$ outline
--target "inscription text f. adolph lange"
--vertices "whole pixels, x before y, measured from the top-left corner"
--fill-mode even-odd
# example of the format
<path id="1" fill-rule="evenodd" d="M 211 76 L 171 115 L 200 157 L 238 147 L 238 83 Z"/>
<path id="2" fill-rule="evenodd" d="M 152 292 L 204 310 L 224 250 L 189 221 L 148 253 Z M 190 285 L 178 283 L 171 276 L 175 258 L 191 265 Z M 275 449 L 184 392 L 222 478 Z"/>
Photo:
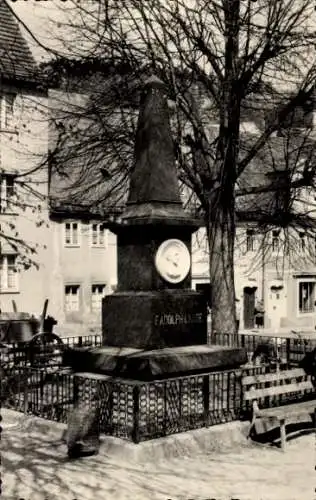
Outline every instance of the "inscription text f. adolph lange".
<path id="1" fill-rule="evenodd" d="M 203 322 L 203 313 L 161 313 L 154 315 L 154 325 L 157 326 L 171 325 L 194 324 L 199 324 Z"/>

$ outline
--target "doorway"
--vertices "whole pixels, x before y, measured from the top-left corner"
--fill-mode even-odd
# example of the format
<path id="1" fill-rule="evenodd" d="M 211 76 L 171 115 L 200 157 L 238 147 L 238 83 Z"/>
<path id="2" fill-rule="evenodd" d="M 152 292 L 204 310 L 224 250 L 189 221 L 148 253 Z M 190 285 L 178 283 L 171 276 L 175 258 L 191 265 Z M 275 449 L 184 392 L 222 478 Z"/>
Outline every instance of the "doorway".
<path id="1" fill-rule="evenodd" d="M 255 298 L 255 294 L 257 287 L 245 287 L 244 290 L 244 328 L 247 329 L 252 329 L 254 328 L 254 324 Z"/>
<path id="2" fill-rule="evenodd" d="M 268 304 L 268 316 L 270 320 L 270 327 L 275 330 L 279 329 L 281 325 L 281 318 L 286 316 L 285 307 L 285 300 L 284 289 L 282 285 L 278 286 L 271 286 L 270 289 Z"/>

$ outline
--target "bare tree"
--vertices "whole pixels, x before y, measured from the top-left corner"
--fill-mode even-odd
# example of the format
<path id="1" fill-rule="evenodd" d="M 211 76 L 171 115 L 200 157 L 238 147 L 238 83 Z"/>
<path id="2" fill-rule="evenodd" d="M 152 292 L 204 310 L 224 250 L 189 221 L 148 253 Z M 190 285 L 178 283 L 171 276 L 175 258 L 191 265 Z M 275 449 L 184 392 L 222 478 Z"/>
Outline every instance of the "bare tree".
<path id="1" fill-rule="evenodd" d="M 240 180 L 254 174 L 249 167 L 262 151 L 266 155 L 272 136 L 296 109 L 305 106 L 313 98 L 315 77 L 315 32 L 313 27 L 314 5 L 313 0 L 263 0 L 173 1 L 104 0 L 96 4 L 67 3 L 65 10 L 69 20 L 62 32 L 65 50 L 55 64 L 55 73 L 74 74 L 76 68 L 85 69 L 89 84 L 83 89 L 83 79 L 77 84 L 91 96 L 79 114 L 92 120 L 76 144 L 69 149 L 67 155 L 86 155 L 89 150 L 92 158 L 83 163 L 85 176 L 93 163 L 99 165 L 97 184 L 106 168 L 113 195 L 119 193 L 132 166 L 132 148 L 135 125 L 135 109 L 133 105 L 139 84 L 149 73 L 154 73 L 166 83 L 173 106 L 174 139 L 180 180 L 190 196 L 190 202 L 204 215 L 210 251 L 210 278 L 212 285 L 212 330 L 235 334 L 235 300 L 233 263 L 235 232 L 236 198 L 274 192 L 277 198 L 299 187 L 314 186 L 314 162 L 306 162 L 303 174 L 299 180 L 294 175 L 298 162 L 292 164 L 281 190 L 279 180 L 248 188 Z M 251 102 L 254 95 L 262 95 L 252 115 L 270 111 L 269 120 L 263 120 L 257 134 L 250 136 L 244 142 L 241 125 L 243 112 Z M 293 217 L 293 203 L 288 203 L 269 213 L 266 224 L 287 227 L 297 224 L 299 216 Z M 55 158 L 64 153 L 56 148 Z M 100 192 L 100 201 L 105 194 Z"/>

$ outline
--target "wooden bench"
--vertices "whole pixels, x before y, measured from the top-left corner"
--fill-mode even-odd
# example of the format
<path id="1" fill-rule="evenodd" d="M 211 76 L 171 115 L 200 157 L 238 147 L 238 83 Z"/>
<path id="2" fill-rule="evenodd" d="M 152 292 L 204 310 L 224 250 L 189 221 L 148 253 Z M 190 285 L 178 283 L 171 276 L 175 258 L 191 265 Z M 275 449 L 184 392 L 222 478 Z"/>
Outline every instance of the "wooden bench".
<path id="1" fill-rule="evenodd" d="M 249 438 L 257 418 L 272 418 L 276 420 L 280 426 L 281 446 L 284 452 L 286 443 L 286 425 L 290 418 L 301 416 L 310 416 L 314 419 L 316 408 L 316 399 L 305 401 L 301 400 L 308 392 L 314 399 L 316 396 L 315 389 L 311 381 L 311 377 L 305 373 L 304 369 L 296 368 L 294 369 L 278 371 L 274 373 L 257 374 L 244 376 L 242 380 L 243 394 L 244 402 L 252 404 L 252 418 L 248 436 Z M 302 401 L 279 406 L 260 409 L 259 405 L 268 403 L 269 406 L 274 403 L 280 403 L 280 398 L 290 396 Z"/>

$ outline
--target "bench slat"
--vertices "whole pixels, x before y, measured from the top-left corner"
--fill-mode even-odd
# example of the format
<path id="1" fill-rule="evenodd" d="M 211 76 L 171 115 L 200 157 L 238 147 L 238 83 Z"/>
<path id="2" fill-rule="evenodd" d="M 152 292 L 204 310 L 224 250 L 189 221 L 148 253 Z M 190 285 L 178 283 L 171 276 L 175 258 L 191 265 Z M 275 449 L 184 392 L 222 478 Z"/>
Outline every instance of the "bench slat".
<path id="1" fill-rule="evenodd" d="M 242 378 L 242 385 L 246 386 L 249 385 L 253 385 L 261 383 L 276 381 L 302 377 L 307 377 L 306 372 L 301 368 L 294 369 L 286 370 L 274 373 L 270 373 L 246 376 Z"/>
<path id="2" fill-rule="evenodd" d="M 293 416 L 297 416 L 306 414 L 310 414 L 314 412 L 316 408 L 316 399 L 311 401 L 304 402 L 271 408 L 263 409 L 258 412 L 258 416 L 279 418 L 279 419 L 288 417 Z"/>
<path id="3" fill-rule="evenodd" d="M 244 393 L 244 400 L 251 400 L 263 398 L 270 396 L 274 396 L 284 394 L 293 393 L 297 392 L 298 393 L 302 391 L 307 390 L 313 389 L 313 384 L 309 381 L 303 381 L 305 382 L 293 383 L 291 384 L 274 386 L 260 389 L 253 389 L 249 390 Z"/>

